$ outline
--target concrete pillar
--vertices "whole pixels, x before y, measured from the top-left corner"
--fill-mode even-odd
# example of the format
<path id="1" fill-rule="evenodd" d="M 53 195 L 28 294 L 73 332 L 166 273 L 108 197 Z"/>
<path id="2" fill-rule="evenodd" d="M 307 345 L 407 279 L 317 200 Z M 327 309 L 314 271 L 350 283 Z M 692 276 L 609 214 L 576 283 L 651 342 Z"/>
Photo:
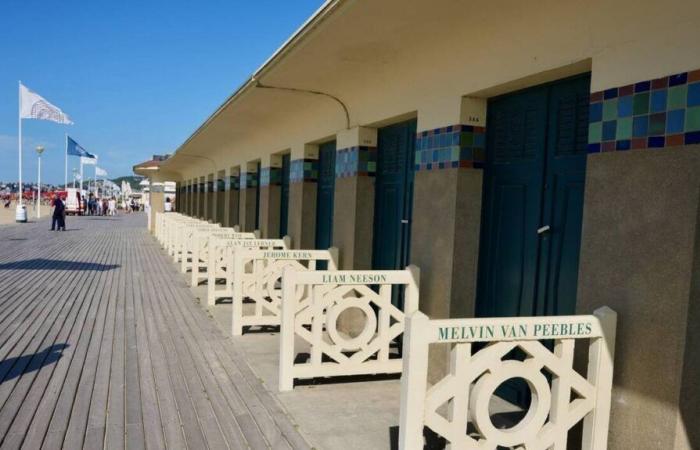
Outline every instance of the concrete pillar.
<path id="1" fill-rule="evenodd" d="M 337 136 L 336 181 L 334 197 L 333 236 L 333 245 L 340 249 L 340 268 L 345 270 L 356 269 L 370 269 L 372 265 L 374 202 L 374 174 L 376 170 L 376 158 L 377 130 L 373 128 L 358 127 L 340 132 Z"/>
<path id="2" fill-rule="evenodd" d="M 216 220 L 216 204 L 215 200 L 216 192 L 215 174 L 209 174 L 207 177 L 207 182 L 206 186 L 207 191 L 206 200 L 206 212 L 205 216 L 207 221 L 214 223 Z"/>
<path id="3" fill-rule="evenodd" d="M 411 263 L 421 268 L 420 292 L 420 310 L 433 319 L 456 317 L 473 317 L 475 311 L 482 201 L 483 167 L 484 160 L 486 100 L 454 97 L 449 99 L 433 99 L 433 103 L 419 107 L 415 162 L 413 210 L 411 229 Z M 435 381 L 447 373 L 450 345 L 433 345 L 430 352 L 430 380 Z"/>
<path id="4" fill-rule="evenodd" d="M 288 231 L 292 241 L 292 247 L 300 249 L 311 249 L 315 247 L 316 210 L 318 171 L 318 158 L 319 152 L 318 145 L 305 144 L 292 147 L 291 156 Z"/>
<path id="5" fill-rule="evenodd" d="M 650 150 L 608 152 L 588 155 L 578 286 L 577 313 L 588 313 L 605 304 L 618 312 L 618 320 L 612 410 L 608 448 L 614 450 L 634 448 L 643 449 L 683 449 L 700 448 L 700 429 L 697 425 L 700 411 L 700 292 L 700 145 Z"/>
<path id="6" fill-rule="evenodd" d="M 419 109 L 417 130 L 413 212 L 411 233 L 411 263 L 421 267 L 420 300 L 420 309 L 433 319 L 455 317 L 473 317 L 475 309 L 481 215 L 483 168 L 485 157 L 485 133 L 486 103 L 485 99 L 461 98 L 457 97 L 434 102 Z"/>
<path id="7" fill-rule="evenodd" d="M 256 216 L 257 186 L 258 182 L 257 163 L 247 163 L 246 170 L 241 172 L 240 181 L 240 219 L 239 224 L 243 232 L 251 232 L 255 230 Z"/>
<path id="8" fill-rule="evenodd" d="M 148 220 L 149 226 L 149 231 L 154 234 L 155 231 L 155 217 L 156 213 L 164 213 L 164 187 L 161 181 L 152 177 L 148 179 L 150 183 L 149 200 L 150 216 Z"/>
<path id="9" fill-rule="evenodd" d="M 279 238 L 280 211 L 281 191 L 281 166 L 282 164 L 280 155 L 270 155 L 263 161 L 260 176 L 260 229 L 262 238 Z"/>
<path id="10" fill-rule="evenodd" d="M 227 226 L 232 227 L 239 225 L 239 219 L 240 215 L 239 210 L 240 200 L 239 196 L 240 190 L 240 167 L 230 168 L 227 183 L 227 193 L 228 195 L 226 199 L 227 217 Z"/>

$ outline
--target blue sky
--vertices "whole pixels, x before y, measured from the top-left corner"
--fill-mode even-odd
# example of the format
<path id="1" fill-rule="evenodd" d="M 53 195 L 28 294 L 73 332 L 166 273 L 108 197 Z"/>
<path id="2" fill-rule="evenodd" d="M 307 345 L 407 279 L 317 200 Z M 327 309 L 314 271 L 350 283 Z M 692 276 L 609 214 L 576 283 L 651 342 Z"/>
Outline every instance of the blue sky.
<path id="1" fill-rule="evenodd" d="M 18 80 L 69 114 L 76 125 L 66 126 L 44 121 L 23 120 L 25 180 L 36 180 L 36 159 L 34 148 L 40 144 L 46 147 L 42 167 L 42 182 L 63 183 L 65 131 L 89 151 L 98 154 L 101 166 L 113 177 L 132 174 L 131 166 L 156 154 L 172 152 L 261 64 L 322 4 L 322 0 L 262 1 L 211 0 L 199 1 L 173 0 L 52 1 L 40 0 L 3 0 L 0 4 L 0 181 L 17 180 Z M 78 164 L 76 157 L 69 157 L 69 171 Z M 85 173 L 92 177 L 92 166 Z"/>

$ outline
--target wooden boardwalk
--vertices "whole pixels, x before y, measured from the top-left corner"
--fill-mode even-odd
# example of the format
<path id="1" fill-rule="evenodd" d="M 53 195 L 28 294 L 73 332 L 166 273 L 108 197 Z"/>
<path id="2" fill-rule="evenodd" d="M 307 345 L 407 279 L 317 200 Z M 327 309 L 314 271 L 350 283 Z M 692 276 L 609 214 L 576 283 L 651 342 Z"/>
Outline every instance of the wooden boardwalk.
<path id="1" fill-rule="evenodd" d="M 18 226 L 0 227 L 0 448 L 57 449 L 188 448 L 193 449 L 310 448 L 274 398 L 261 384 L 227 336 L 223 335 L 202 309 L 195 303 L 179 272 L 146 231 L 144 214 L 114 217 L 68 218 L 68 232 L 50 232 L 46 221 Z"/>

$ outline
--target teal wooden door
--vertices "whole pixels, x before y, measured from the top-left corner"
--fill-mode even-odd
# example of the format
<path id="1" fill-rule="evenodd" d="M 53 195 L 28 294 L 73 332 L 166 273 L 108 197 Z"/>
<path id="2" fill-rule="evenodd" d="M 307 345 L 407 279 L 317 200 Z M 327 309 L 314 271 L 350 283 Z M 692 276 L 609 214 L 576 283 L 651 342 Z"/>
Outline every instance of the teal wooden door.
<path id="1" fill-rule="evenodd" d="M 280 237 L 286 236 L 288 232 L 288 219 L 289 201 L 290 167 L 290 154 L 282 155 L 281 191 L 280 208 L 280 223 L 279 227 L 280 233 Z"/>
<path id="2" fill-rule="evenodd" d="M 376 173 L 373 254 L 373 268 L 381 270 L 403 269 L 408 263 L 410 254 L 410 224 L 412 212 L 415 150 L 416 121 L 413 120 L 378 129 L 377 169 Z"/>
<path id="3" fill-rule="evenodd" d="M 484 175 L 483 209 L 477 298 L 477 316 L 525 316 L 549 314 L 570 314 L 574 312 L 577 280 L 586 160 L 590 77 L 584 76 L 565 80 L 494 99 L 488 103 L 487 158 Z"/>
<path id="4" fill-rule="evenodd" d="M 318 249 L 329 249 L 332 245 L 333 218 L 335 179 L 336 141 L 332 141 L 319 146 L 318 173 L 316 215 L 316 224 L 315 247 Z"/>
<path id="5" fill-rule="evenodd" d="M 255 217 L 254 221 L 255 225 L 254 229 L 259 231 L 260 227 L 260 182 L 261 164 L 259 161 L 256 166 L 255 181 Z"/>

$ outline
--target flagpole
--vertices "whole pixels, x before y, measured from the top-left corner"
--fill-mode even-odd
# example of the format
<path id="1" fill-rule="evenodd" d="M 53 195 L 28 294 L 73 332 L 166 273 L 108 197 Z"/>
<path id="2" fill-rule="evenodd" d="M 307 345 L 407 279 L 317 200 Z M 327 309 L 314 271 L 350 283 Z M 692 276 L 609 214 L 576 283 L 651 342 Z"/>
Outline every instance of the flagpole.
<path id="1" fill-rule="evenodd" d="M 64 189 L 67 189 L 67 178 L 68 158 L 68 152 L 67 154 L 68 146 L 68 136 L 66 132 L 65 134 L 65 155 L 64 176 Z"/>
<path id="2" fill-rule="evenodd" d="M 18 137 L 19 171 L 19 206 L 23 206 L 22 173 L 22 129 L 21 106 L 21 81 L 19 81 L 18 84 L 19 99 L 18 104 Z"/>
<path id="3" fill-rule="evenodd" d="M 83 179 L 83 157 L 80 157 L 80 180 L 79 184 L 80 194 L 82 197 Z"/>

